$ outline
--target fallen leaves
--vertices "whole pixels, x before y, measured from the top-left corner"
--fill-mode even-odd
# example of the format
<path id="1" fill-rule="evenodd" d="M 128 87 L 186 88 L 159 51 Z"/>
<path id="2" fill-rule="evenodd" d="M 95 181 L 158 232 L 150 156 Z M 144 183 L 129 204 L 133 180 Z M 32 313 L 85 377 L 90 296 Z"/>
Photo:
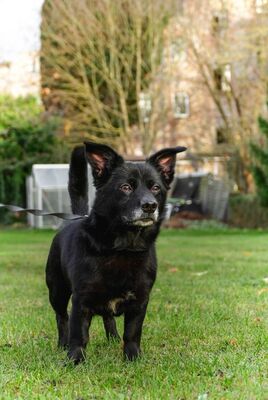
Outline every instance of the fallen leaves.
<path id="1" fill-rule="evenodd" d="M 194 272 L 190 272 L 191 275 L 194 276 L 200 277 L 207 274 L 209 272 L 206 270 L 204 271 Z M 180 269 L 175 267 L 172 267 L 168 269 L 168 272 L 172 273 L 176 273 L 180 271 Z"/>
<path id="2" fill-rule="evenodd" d="M 267 288 L 263 288 L 259 290 L 257 291 L 259 292 L 257 292 L 259 296 L 264 293 L 267 292 L 268 292 L 268 286 Z"/>
<path id="3" fill-rule="evenodd" d="M 237 347 L 238 343 L 237 339 L 233 338 L 234 339 L 230 339 L 229 343 L 230 345 L 235 347 L 236 345 Z"/>
<path id="4" fill-rule="evenodd" d="M 262 322 L 263 321 L 262 318 L 258 317 L 257 316 L 254 320 L 255 323 L 258 324 Z"/>
<path id="5" fill-rule="evenodd" d="M 207 274 L 209 272 L 207 271 L 199 271 L 201 272 L 196 272 L 190 273 L 194 276 L 198 276 L 199 277 Z"/>
<path id="6" fill-rule="evenodd" d="M 258 296 L 262 295 L 263 293 L 268 292 L 268 287 L 263 287 L 265 288 L 262 288 L 257 292 Z M 268 284 L 268 277 L 266 277 L 262 279 L 263 282 L 267 284 Z"/>
<path id="7" fill-rule="evenodd" d="M 174 273 L 178 272 L 178 268 L 174 267 L 173 268 L 169 268 L 168 272 Z"/>

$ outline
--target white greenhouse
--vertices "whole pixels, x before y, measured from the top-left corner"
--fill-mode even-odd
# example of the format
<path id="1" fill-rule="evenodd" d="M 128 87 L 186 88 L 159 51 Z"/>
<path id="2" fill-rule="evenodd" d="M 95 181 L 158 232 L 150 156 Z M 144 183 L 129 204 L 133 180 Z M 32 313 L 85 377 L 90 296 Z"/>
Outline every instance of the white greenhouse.
<path id="1" fill-rule="evenodd" d="M 28 177 L 26 182 L 27 200 L 27 207 L 42 210 L 49 212 L 60 212 L 71 213 L 70 200 L 68 190 L 68 182 L 69 164 L 35 164 L 32 168 L 32 174 Z M 64 222 L 64 221 L 53 216 L 44 216 L 44 217 L 28 214 L 28 222 L 31 227 L 40 228 L 59 228 Z M 89 200 L 89 207 L 91 206 L 94 199 L 95 190 L 94 189 L 90 167 L 88 170 L 89 192 L 88 196 Z"/>

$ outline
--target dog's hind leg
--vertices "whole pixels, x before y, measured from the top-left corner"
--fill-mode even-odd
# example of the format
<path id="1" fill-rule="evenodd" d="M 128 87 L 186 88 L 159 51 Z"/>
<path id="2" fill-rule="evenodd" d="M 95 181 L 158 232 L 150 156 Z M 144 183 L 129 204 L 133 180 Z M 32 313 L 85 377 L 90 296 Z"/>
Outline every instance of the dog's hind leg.
<path id="1" fill-rule="evenodd" d="M 66 348 L 68 344 L 68 314 L 67 310 L 68 304 L 71 294 L 71 290 L 67 285 L 65 281 L 59 265 L 58 263 L 59 257 L 55 257 L 52 251 L 51 252 L 48 259 L 46 271 L 46 281 L 49 291 L 49 299 L 52 306 L 56 314 L 56 318 L 58 331 L 58 346 L 61 347 Z"/>
<path id="2" fill-rule="evenodd" d="M 65 286 L 59 284 L 55 284 L 55 280 L 52 286 L 49 286 L 49 296 L 50 302 L 56 314 L 56 318 L 58 331 L 58 347 L 67 348 L 68 342 L 68 315 L 67 308 L 68 304 L 71 294 L 70 290 Z"/>
<path id="3" fill-rule="evenodd" d="M 71 293 L 66 287 L 61 287 L 55 290 L 60 290 L 60 295 L 54 295 L 52 290 L 50 293 L 50 301 L 56 313 L 56 318 L 58 330 L 58 347 L 67 348 L 68 344 L 69 331 L 68 326 L 68 315 L 67 308 Z"/>
<path id="4" fill-rule="evenodd" d="M 72 308 L 70 320 L 69 341 L 68 358 L 74 362 L 75 365 L 85 360 L 85 349 L 88 342 L 89 337 L 88 332 L 92 318 L 93 316 L 89 310 L 85 308 L 81 305 L 79 297 L 73 295 L 72 300 Z"/>
<path id="5" fill-rule="evenodd" d="M 108 340 L 112 339 L 115 340 L 119 341 L 120 339 L 120 337 L 117 330 L 115 318 L 111 316 L 103 316 L 103 321 L 106 334 Z"/>

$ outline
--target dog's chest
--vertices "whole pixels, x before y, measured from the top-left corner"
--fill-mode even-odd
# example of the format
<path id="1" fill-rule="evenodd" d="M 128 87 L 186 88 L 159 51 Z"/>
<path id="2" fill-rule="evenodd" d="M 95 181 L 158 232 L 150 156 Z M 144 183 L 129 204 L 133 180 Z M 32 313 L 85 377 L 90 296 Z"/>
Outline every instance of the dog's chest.
<path id="1" fill-rule="evenodd" d="M 116 256 L 118 257 L 111 257 L 103 260 L 100 266 L 101 276 L 102 281 L 107 290 L 115 295 L 114 298 L 125 298 L 127 299 L 133 296 L 137 288 L 144 280 L 144 265 L 138 257 Z M 132 296 L 129 295 L 131 292 Z"/>
<path id="2" fill-rule="evenodd" d="M 97 292 L 96 301 L 93 307 L 95 312 L 98 314 L 108 313 L 114 315 L 119 315 L 129 310 L 139 306 L 144 300 L 144 275 L 142 267 L 137 259 L 122 256 L 118 257 L 112 257 L 100 259 L 98 281 L 94 287 Z"/>
<path id="3" fill-rule="evenodd" d="M 109 265 L 109 266 L 105 271 L 103 278 L 104 278 L 103 283 L 104 282 L 106 294 L 108 295 L 108 300 L 105 306 L 107 310 L 111 313 L 115 315 L 119 315 L 124 312 L 129 308 L 135 305 L 135 304 L 139 299 L 140 285 L 141 285 L 139 273 L 131 268 L 129 269 L 126 264 L 124 265 L 116 264 L 116 266 Z"/>
<path id="4" fill-rule="evenodd" d="M 99 266 L 104 270 L 102 271 L 110 272 L 126 274 L 130 272 L 136 274 L 140 270 L 141 270 L 146 261 L 145 257 L 138 254 L 133 254 L 132 256 L 123 254 L 117 254 L 110 257 L 105 257 L 101 258 L 99 262 Z"/>
<path id="5" fill-rule="evenodd" d="M 111 315 L 118 316 L 126 312 L 126 311 L 133 310 L 140 306 L 140 300 L 137 293 L 132 290 L 114 292 L 104 290 L 95 294 L 93 297 L 91 296 L 84 295 L 83 299 L 83 303 L 86 308 L 90 310 L 93 314 L 102 315 Z"/>
<path id="6" fill-rule="evenodd" d="M 107 308 L 112 314 L 117 315 L 120 311 L 120 309 L 125 308 L 125 307 L 128 303 L 129 305 L 131 301 L 136 300 L 136 296 L 134 292 L 128 291 L 120 297 L 113 298 L 109 300 L 107 304 Z"/>

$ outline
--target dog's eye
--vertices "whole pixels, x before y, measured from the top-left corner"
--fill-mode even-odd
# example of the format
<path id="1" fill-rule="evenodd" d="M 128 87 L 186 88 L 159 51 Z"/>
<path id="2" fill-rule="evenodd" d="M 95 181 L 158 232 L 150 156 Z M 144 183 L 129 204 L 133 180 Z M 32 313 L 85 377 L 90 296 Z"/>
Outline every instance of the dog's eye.
<path id="1" fill-rule="evenodd" d="M 133 191 L 132 187 L 128 184 L 124 184 L 120 186 L 120 190 L 127 194 L 131 193 Z"/>
<path id="2" fill-rule="evenodd" d="M 160 191 L 160 186 L 158 184 L 154 184 L 151 188 L 151 192 L 155 194 L 159 193 Z"/>

